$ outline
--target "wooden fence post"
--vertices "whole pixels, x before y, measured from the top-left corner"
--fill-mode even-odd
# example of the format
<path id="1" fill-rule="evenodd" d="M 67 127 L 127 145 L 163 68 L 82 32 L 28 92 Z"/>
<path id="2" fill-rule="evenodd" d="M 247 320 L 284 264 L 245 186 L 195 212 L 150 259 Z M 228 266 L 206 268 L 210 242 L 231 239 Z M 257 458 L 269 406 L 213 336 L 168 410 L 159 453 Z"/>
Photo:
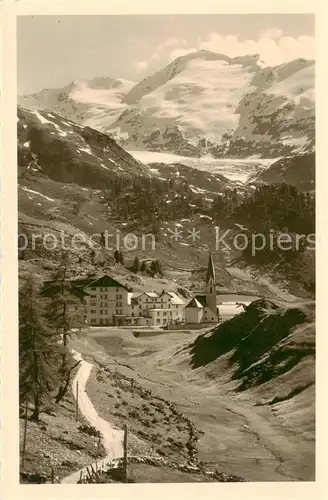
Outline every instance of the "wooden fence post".
<path id="1" fill-rule="evenodd" d="M 51 467 L 51 476 L 52 484 L 56 483 L 55 482 L 55 476 L 54 467 Z"/>
<path id="2" fill-rule="evenodd" d="M 78 406 L 79 398 L 79 384 L 77 380 L 76 385 L 76 400 L 75 417 L 77 423 L 78 419 L 78 410 L 79 404 Z"/>
<path id="3" fill-rule="evenodd" d="M 125 423 L 124 428 L 124 440 L 123 444 L 124 448 L 123 465 L 123 482 L 126 483 L 127 483 L 127 466 L 128 446 L 128 427 Z"/>
<path id="4" fill-rule="evenodd" d="M 26 400 L 25 407 L 25 412 L 24 431 L 23 439 L 22 456 L 21 464 L 22 468 L 23 468 L 25 464 L 26 444 L 27 438 L 27 429 L 28 411 L 28 400 Z"/>

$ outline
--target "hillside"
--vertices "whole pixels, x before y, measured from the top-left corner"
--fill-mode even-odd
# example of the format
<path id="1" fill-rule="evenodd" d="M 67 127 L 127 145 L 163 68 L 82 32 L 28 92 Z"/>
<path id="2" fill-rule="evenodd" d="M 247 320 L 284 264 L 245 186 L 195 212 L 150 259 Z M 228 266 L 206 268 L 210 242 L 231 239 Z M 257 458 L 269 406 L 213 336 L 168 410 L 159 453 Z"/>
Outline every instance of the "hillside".
<path id="1" fill-rule="evenodd" d="M 78 184 L 82 186 L 96 189 L 109 182 L 118 175 L 139 175 L 144 173 L 142 166 L 130 155 L 125 151 L 110 137 L 95 130 L 75 124 L 49 112 L 18 108 L 17 116 L 18 142 L 18 173 L 20 174 L 31 168 L 43 175 L 48 177 L 55 181 Z M 36 162 L 32 163 L 36 157 Z"/>
<path id="2" fill-rule="evenodd" d="M 244 312 L 220 325 L 211 332 L 198 336 L 194 342 L 186 346 L 177 356 L 183 364 L 188 360 L 192 369 L 197 373 L 197 377 L 204 377 L 220 387 L 226 386 L 226 391 L 233 391 L 240 395 L 241 400 L 247 393 L 258 406 L 268 406 L 283 421 L 283 425 L 303 435 L 306 439 L 314 440 L 315 426 L 315 397 L 314 393 L 315 373 L 315 332 L 314 303 L 296 304 L 292 306 L 263 300 L 258 300 L 249 305 Z"/>
<path id="3" fill-rule="evenodd" d="M 207 252 L 215 247 L 215 226 L 230 230 L 228 241 L 232 244 L 234 236 L 240 231 L 238 224 L 246 214 L 241 213 L 235 221 L 229 212 L 213 209 L 212 200 L 221 195 L 225 201 L 225 209 L 230 210 L 234 196 L 241 199 L 250 195 L 251 187 L 230 180 L 220 173 L 179 163 L 154 163 L 144 164 L 134 158 L 107 135 L 64 119 L 53 113 L 18 108 L 18 178 L 19 200 L 19 233 L 29 239 L 29 247 L 20 254 L 20 268 L 23 275 L 30 270 L 40 276 L 51 271 L 60 256 L 60 245 L 47 249 L 41 242 L 47 238 L 58 242 L 63 237 L 67 246 L 75 237 L 81 241 L 72 252 L 75 273 L 106 272 L 126 281 L 133 287 L 169 288 L 202 286 L 203 276 L 196 273 L 205 267 Z M 275 296 L 271 289 L 250 277 L 246 280 L 229 274 L 226 270 L 242 254 L 232 246 L 229 251 L 222 245 L 214 252 L 220 285 L 224 289 L 243 292 L 247 288 L 260 295 Z M 145 276 L 136 276 L 129 270 L 136 255 L 140 259 L 160 259 L 165 277 L 161 280 Z M 136 249 L 125 249 L 125 267 L 116 265 L 113 259 L 114 249 L 131 230 L 138 237 L 138 244 Z M 269 277 L 287 289 L 300 275 L 298 267 L 296 263 L 287 280 L 284 266 Z M 106 231 L 110 236 L 107 248 L 100 245 L 100 234 Z M 154 249 L 149 237 L 144 246 L 141 239 L 150 232 L 156 240 Z M 296 295 L 309 294 L 300 286 Z M 31 243 L 35 234 L 39 235 L 32 250 Z M 244 266 L 246 262 L 238 262 L 238 266 Z"/>
<path id="4" fill-rule="evenodd" d="M 196 438 L 192 447 L 196 464 L 208 470 L 218 469 L 250 481 L 267 481 L 314 480 L 315 432 L 314 406 L 315 398 L 315 366 L 314 303 L 301 302 L 290 305 L 283 302 L 260 300 L 253 303 L 242 313 L 216 327 L 197 331 L 164 332 L 160 335 L 134 335 L 130 328 L 104 330 L 95 328 L 89 333 L 88 338 L 74 341 L 74 347 L 81 352 L 99 368 L 88 383 L 87 390 L 101 416 L 121 426 L 128 416 L 132 440 L 136 432 L 143 442 L 149 443 L 155 453 L 159 453 L 167 460 L 173 458 L 175 448 L 185 453 L 183 432 L 181 413 L 193 423 L 193 434 Z M 164 467 L 157 472 L 165 479 L 167 472 Z M 148 480 L 152 481 L 153 475 L 150 467 Z M 131 382 L 136 389 L 131 397 Z M 160 408 L 153 399 L 161 399 Z M 144 401 L 139 401 L 140 392 Z"/>
<path id="5" fill-rule="evenodd" d="M 155 151 L 163 151 L 193 157 L 201 156 L 207 153 L 219 158 L 226 157 L 244 158 L 254 155 L 263 158 L 275 158 L 285 155 L 314 148 L 314 62 L 300 59 L 276 66 L 263 68 L 257 55 L 231 58 L 225 55 L 206 51 L 198 51 L 178 58 L 161 70 L 137 83 L 103 78 L 81 82 L 74 82 L 61 89 L 46 89 L 37 94 L 19 97 L 19 104 L 26 107 L 56 112 L 63 117 L 75 120 L 80 124 L 90 126 L 103 132 L 109 132 L 128 148 Z"/>
<path id="6" fill-rule="evenodd" d="M 268 169 L 249 179 L 249 183 L 257 184 L 258 183 L 264 183 L 271 184 L 284 182 L 292 185 L 303 191 L 313 191 L 315 188 L 315 155 L 314 151 L 309 153 L 306 153 L 284 157 L 272 163 Z"/>

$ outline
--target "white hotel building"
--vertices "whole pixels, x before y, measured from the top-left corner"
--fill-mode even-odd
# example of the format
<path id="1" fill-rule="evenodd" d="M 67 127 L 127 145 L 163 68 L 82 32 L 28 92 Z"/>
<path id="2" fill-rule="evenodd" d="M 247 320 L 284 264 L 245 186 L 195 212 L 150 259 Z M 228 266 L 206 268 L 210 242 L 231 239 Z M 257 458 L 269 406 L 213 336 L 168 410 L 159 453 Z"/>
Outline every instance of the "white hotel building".
<path id="1" fill-rule="evenodd" d="M 184 323 L 184 318 L 185 300 L 174 292 L 163 291 L 159 293 L 153 292 L 133 292 L 127 287 L 107 275 L 102 276 L 94 276 L 89 278 L 72 280 L 72 285 L 78 289 L 83 290 L 84 294 L 84 302 L 83 306 L 74 306 L 77 313 L 80 308 L 81 316 L 91 325 L 116 325 L 120 326 L 127 325 L 142 325 L 163 326 L 171 324 Z"/>

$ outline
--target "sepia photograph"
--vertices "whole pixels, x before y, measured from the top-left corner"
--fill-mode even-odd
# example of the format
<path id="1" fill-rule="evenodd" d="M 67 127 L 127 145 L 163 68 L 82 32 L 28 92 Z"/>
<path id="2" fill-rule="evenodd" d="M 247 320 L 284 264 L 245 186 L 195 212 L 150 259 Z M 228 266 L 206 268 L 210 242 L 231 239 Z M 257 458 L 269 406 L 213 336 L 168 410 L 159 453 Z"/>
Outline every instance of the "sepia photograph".
<path id="1" fill-rule="evenodd" d="M 19 484 L 192 483 L 315 482 L 315 257 L 316 253 L 315 112 L 315 41 L 314 14 L 273 14 L 87 15 L 17 15 L 17 164 L 19 301 Z"/>

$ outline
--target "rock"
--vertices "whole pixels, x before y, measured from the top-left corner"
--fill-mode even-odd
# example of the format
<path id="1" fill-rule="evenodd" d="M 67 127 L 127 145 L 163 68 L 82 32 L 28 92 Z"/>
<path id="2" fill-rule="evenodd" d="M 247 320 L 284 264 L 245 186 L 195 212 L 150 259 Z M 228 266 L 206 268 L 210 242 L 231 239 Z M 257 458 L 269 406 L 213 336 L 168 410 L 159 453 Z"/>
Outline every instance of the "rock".
<path id="1" fill-rule="evenodd" d="M 69 460 L 63 460 L 61 463 L 62 466 L 65 466 L 70 467 L 74 465 L 73 462 L 72 462 Z"/>

